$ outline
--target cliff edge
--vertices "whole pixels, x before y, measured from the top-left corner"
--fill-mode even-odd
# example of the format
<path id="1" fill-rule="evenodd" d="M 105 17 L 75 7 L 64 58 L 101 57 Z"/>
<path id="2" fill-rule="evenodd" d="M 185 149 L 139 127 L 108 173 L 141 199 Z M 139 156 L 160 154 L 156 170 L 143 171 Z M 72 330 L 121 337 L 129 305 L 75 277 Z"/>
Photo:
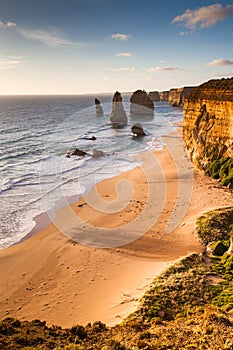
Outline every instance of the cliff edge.
<path id="1" fill-rule="evenodd" d="M 191 93 L 185 98 L 183 107 L 184 111 L 184 117 L 183 136 L 186 147 L 194 164 L 200 168 L 206 169 L 207 165 L 216 160 L 225 157 L 233 157 L 233 78 L 225 79 L 211 80 L 193 89 Z"/>

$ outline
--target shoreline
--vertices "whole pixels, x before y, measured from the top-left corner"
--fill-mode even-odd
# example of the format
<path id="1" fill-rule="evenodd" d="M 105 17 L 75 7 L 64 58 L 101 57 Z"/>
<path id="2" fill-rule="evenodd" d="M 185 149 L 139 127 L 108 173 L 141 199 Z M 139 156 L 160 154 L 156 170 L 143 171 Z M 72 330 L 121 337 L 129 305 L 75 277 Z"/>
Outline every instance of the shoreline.
<path id="1" fill-rule="evenodd" d="M 49 214 L 45 210 L 32 218 L 32 222 L 35 223 L 33 228 L 27 233 L 17 241 L 12 243 L 8 246 L 0 248 L 0 251 L 7 249 L 11 247 L 19 244 L 30 238 L 36 234 L 47 228 L 52 222 Z M 114 175 L 106 178 L 94 183 L 93 184 L 85 195 L 69 195 L 65 200 L 69 206 L 82 200 L 83 197 L 87 197 L 91 191 L 97 184 L 118 176 L 131 171 L 138 167 L 138 166 L 135 162 L 135 166 L 128 170 L 121 171 L 118 175 Z M 63 199 L 61 199 L 56 202 L 51 210 L 52 216 L 56 216 L 59 211 L 64 207 Z M 151 152 L 158 152 L 162 151 L 165 147 L 163 137 L 165 136 L 161 136 L 162 141 L 161 145 L 163 145 L 162 148 L 157 149 L 147 150 L 143 152 L 138 155 L 134 156 L 134 159 L 141 158 L 144 153 Z M 174 122 L 173 125 L 175 129 L 182 128 L 182 122 Z M 170 132 L 171 135 L 174 132 Z M 138 161 L 142 162 L 143 160 Z"/>
<path id="2" fill-rule="evenodd" d="M 11 317 L 16 317 L 23 320 L 31 320 L 37 318 L 47 321 L 48 325 L 56 324 L 67 327 L 77 324 L 85 324 L 98 320 L 111 325 L 118 323 L 128 314 L 136 309 L 140 297 L 155 277 L 163 271 L 173 261 L 194 252 L 201 252 L 203 248 L 194 235 L 196 217 L 203 212 L 216 207 L 229 205 L 230 195 L 225 189 L 220 193 L 219 186 L 215 181 L 204 176 L 200 171 L 194 170 L 194 180 L 192 196 L 188 210 L 185 217 L 176 229 L 170 235 L 166 234 L 166 224 L 177 198 L 179 184 L 176 166 L 165 146 L 164 150 L 156 151 L 156 158 L 161 165 L 165 174 L 167 190 L 166 202 L 160 216 L 154 225 L 139 239 L 121 247 L 101 248 L 95 248 L 76 243 L 60 233 L 53 224 L 20 243 L 0 251 L 0 280 L 2 292 L 0 299 L 0 318 Z M 133 194 L 132 201 L 121 210 L 120 214 L 116 213 L 105 215 L 87 205 L 85 198 L 68 206 L 68 210 L 78 215 L 86 222 L 91 225 L 109 227 L 120 227 L 123 222 L 130 222 L 142 212 L 145 205 L 146 193 L 146 186 L 145 179 L 142 170 L 138 167 L 116 177 L 102 181 L 95 186 L 100 196 L 111 203 L 117 198 L 116 187 L 120 180 L 126 180 L 131 182 L 135 190 Z M 56 220 L 63 219 L 67 214 L 67 207 L 58 211 Z"/>

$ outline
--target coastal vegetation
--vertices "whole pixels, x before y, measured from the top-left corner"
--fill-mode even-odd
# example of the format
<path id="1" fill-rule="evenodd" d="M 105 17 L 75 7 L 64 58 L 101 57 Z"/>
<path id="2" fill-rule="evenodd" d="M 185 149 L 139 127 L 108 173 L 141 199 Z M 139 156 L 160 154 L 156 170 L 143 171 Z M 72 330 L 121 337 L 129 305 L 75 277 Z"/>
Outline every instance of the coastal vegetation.
<path id="1" fill-rule="evenodd" d="M 202 254 L 193 254 L 180 260 L 160 276 L 155 279 L 150 288 L 143 297 L 138 310 L 130 315 L 120 324 L 114 327 L 108 327 L 101 322 L 96 322 L 85 327 L 78 325 L 67 330 L 57 326 L 48 327 L 45 322 L 35 320 L 30 322 L 7 318 L 0 323 L 0 349 L 45 350 L 49 349 L 58 350 L 71 350 L 94 349 L 108 350 L 145 349 L 208 349 L 229 350 L 233 348 L 233 259 L 232 248 L 233 226 L 233 207 L 229 207 L 211 211 L 202 215 L 196 222 L 197 226 L 196 233 L 205 248 Z"/>
<path id="2" fill-rule="evenodd" d="M 222 185 L 225 186 L 233 186 L 233 158 L 229 157 L 224 157 L 226 158 L 222 158 L 215 160 L 209 164 L 206 170 L 206 174 L 214 178 L 215 179 L 220 180 Z"/>

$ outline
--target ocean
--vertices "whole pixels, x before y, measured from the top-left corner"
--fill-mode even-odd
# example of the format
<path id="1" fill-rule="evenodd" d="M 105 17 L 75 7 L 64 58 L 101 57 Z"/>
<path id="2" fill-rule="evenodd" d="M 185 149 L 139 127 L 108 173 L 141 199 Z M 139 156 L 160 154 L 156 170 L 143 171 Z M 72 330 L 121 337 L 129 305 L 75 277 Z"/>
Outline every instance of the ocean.
<path id="1" fill-rule="evenodd" d="M 35 226 L 35 217 L 48 211 L 54 217 L 57 209 L 89 192 L 92 186 L 96 183 L 137 166 L 136 155 L 146 150 L 160 149 L 164 146 L 161 137 L 175 129 L 173 123 L 183 120 L 183 113 L 181 109 L 173 107 L 162 101 L 155 103 L 155 110 L 154 117 L 130 117 L 129 95 L 123 95 L 123 104 L 128 117 L 128 125 L 120 129 L 112 128 L 109 120 L 112 108 L 112 95 L 105 95 L 51 96 L 0 96 L 0 249 L 4 248 L 16 243 L 28 234 Z M 141 123 L 148 136 L 138 139 L 132 137 L 131 126 L 137 122 Z M 75 147 L 88 153 L 85 157 L 66 157 L 67 153 L 75 149 Z M 94 101 L 95 97 L 99 99 L 104 110 L 104 116 L 96 116 Z M 100 158 L 92 158 L 93 149 L 104 151 L 104 156 Z M 94 136 L 96 140 L 89 140 Z"/>

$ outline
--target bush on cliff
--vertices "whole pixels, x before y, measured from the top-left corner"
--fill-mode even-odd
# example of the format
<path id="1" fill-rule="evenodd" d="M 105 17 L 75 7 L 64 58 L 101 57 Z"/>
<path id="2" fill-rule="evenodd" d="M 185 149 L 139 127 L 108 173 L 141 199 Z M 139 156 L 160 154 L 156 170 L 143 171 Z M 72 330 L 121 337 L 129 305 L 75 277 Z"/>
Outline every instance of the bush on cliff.
<path id="1" fill-rule="evenodd" d="M 221 166 L 219 174 L 220 176 L 222 185 L 227 186 L 229 184 L 233 184 L 233 159 L 231 158 L 230 158 Z"/>
<path id="2" fill-rule="evenodd" d="M 227 157 L 225 158 L 221 158 L 210 163 L 206 169 L 206 174 L 211 177 L 215 179 L 221 179 L 221 183 L 223 186 L 232 185 L 233 185 L 233 158 Z"/>
<path id="3" fill-rule="evenodd" d="M 205 213 L 200 217 L 196 220 L 197 227 L 196 231 L 200 240 L 202 244 L 207 245 L 212 242 L 216 242 L 216 241 L 228 239 L 233 229 L 233 206 L 228 208 L 224 208 L 218 209 Z"/>

